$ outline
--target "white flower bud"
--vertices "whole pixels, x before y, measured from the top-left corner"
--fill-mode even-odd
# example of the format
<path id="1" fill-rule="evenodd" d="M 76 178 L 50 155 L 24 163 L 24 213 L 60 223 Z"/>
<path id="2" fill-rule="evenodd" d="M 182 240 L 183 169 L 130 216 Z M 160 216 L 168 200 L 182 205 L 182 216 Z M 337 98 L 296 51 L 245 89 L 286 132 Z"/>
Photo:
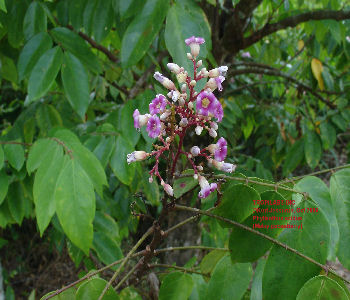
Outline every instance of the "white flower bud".
<path id="1" fill-rule="evenodd" d="M 185 104 L 185 100 L 181 97 L 179 99 L 179 105 L 182 106 Z"/>
<path id="2" fill-rule="evenodd" d="M 197 82 L 194 80 L 193 79 L 190 83 L 190 85 L 194 87 L 194 85 L 195 87 Z"/>
<path id="3" fill-rule="evenodd" d="M 202 60 L 199 60 L 197 63 L 197 67 L 201 67 L 202 65 Z"/>
<path id="4" fill-rule="evenodd" d="M 181 69 L 177 64 L 173 63 L 168 63 L 167 66 L 169 69 L 171 71 L 176 74 L 180 73 L 181 71 Z"/>
<path id="5" fill-rule="evenodd" d="M 194 157 L 199 155 L 199 154 L 201 151 L 199 147 L 197 146 L 193 146 L 190 150 L 190 152 Z"/>
<path id="6" fill-rule="evenodd" d="M 203 171 L 203 167 L 201 166 L 197 166 L 197 168 L 199 171 Z"/>
<path id="7" fill-rule="evenodd" d="M 211 128 L 209 131 L 209 135 L 214 138 L 217 136 L 217 132 L 213 129 Z"/>
<path id="8" fill-rule="evenodd" d="M 189 102 L 188 104 L 188 108 L 192 110 L 193 110 L 193 102 Z"/>
<path id="9" fill-rule="evenodd" d="M 170 115 L 171 114 L 170 110 L 166 110 L 165 112 L 160 115 L 160 120 L 163 121 L 167 120 L 167 119 Z"/>
<path id="10" fill-rule="evenodd" d="M 193 177 L 196 181 L 198 179 L 198 175 L 196 174 L 195 173 Z"/>
<path id="11" fill-rule="evenodd" d="M 214 154 L 218 147 L 217 144 L 211 144 L 205 148 L 212 154 Z"/>
<path id="12" fill-rule="evenodd" d="M 170 143 L 171 142 L 171 138 L 169 137 L 166 138 L 166 143 Z"/>
<path id="13" fill-rule="evenodd" d="M 187 85 L 185 84 L 184 83 L 181 87 L 181 92 L 184 93 L 185 93 L 187 89 Z"/>
<path id="14" fill-rule="evenodd" d="M 186 118 L 182 118 L 179 124 L 181 127 L 184 127 L 188 125 L 188 119 Z"/>
<path id="15" fill-rule="evenodd" d="M 180 84 L 186 82 L 187 74 L 183 72 L 179 73 L 176 75 L 177 79 Z"/>
<path id="16" fill-rule="evenodd" d="M 141 161 L 147 158 L 149 154 L 144 151 L 135 151 L 127 155 L 127 163 L 130 164 L 132 162 Z"/>
<path id="17" fill-rule="evenodd" d="M 149 177 L 149 183 L 152 183 L 153 181 L 153 177 L 151 177 L 153 176 Z"/>
<path id="18" fill-rule="evenodd" d="M 199 126 L 198 125 L 195 129 L 196 134 L 199 135 L 202 133 L 203 127 Z"/>
<path id="19" fill-rule="evenodd" d="M 173 196 L 173 188 L 168 184 L 166 184 L 162 179 L 161 184 L 163 187 L 165 191 L 168 195 Z"/>
<path id="20" fill-rule="evenodd" d="M 198 55 L 200 51 L 200 45 L 196 43 L 191 43 L 190 45 L 192 57 L 196 58 Z"/>
<path id="21" fill-rule="evenodd" d="M 191 60 L 192 60 L 192 55 L 189 53 L 187 53 L 187 58 Z"/>
<path id="22" fill-rule="evenodd" d="M 210 125 L 212 129 L 217 130 L 218 128 L 218 126 L 216 122 L 211 122 Z"/>

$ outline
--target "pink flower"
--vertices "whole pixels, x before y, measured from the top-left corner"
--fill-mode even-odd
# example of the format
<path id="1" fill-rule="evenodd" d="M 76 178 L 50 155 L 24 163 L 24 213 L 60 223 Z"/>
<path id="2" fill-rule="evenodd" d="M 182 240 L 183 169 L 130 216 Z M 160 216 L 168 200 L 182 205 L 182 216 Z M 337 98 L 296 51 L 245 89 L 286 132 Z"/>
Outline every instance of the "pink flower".
<path id="1" fill-rule="evenodd" d="M 221 103 L 217 100 L 214 107 L 211 112 L 217 120 L 217 122 L 221 122 L 224 115 L 223 109 Z"/>
<path id="2" fill-rule="evenodd" d="M 173 189 L 170 185 L 166 183 L 165 183 L 162 179 L 161 184 L 163 187 L 165 191 L 168 195 L 173 196 Z"/>
<path id="3" fill-rule="evenodd" d="M 138 109 L 135 109 L 134 114 L 133 112 L 134 126 L 136 129 L 140 129 L 139 119 L 140 113 Z"/>
<path id="4" fill-rule="evenodd" d="M 219 162 L 223 161 L 226 157 L 227 153 L 227 143 L 226 141 L 222 136 L 218 141 L 216 145 L 217 146 L 215 151 L 214 154 L 215 160 L 219 161 Z"/>
<path id="5" fill-rule="evenodd" d="M 216 188 L 217 190 L 217 184 L 215 183 L 209 184 L 207 180 L 203 176 L 199 175 L 198 174 L 198 179 L 201 189 L 198 195 L 200 199 L 201 198 L 205 198 L 209 196 L 211 192 L 213 192 Z"/>
<path id="6" fill-rule="evenodd" d="M 166 98 L 162 94 L 158 94 L 152 101 L 149 105 L 149 110 L 151 115 L 157 114 L 164 110 L 166 106 L 167 102 Z"/>
<path id="7" fill-rule="evenodd" d="M 244 52 L 240 55 L 244 58 L 251 58 L 251 56 L 250 52 Z"/>
<path id="8" fill-rule="evenodd" d="M 155 138 L 158 136 L 159 136 L 161 129 L 161 123 L 159 119 L 156 115 L 154 115 L 150 117 L 147 123 L 147 127 L 146 129 L 148 133 L 148 134 L 151 138 Z"/>
<path id="9" fill-rule="evenodd" d="M 176 88 L 173 82 L 164 76 L 160 73 L 159 72 L 155 72 L 153 77 L 158 81 L 166 88 L 170 90 L 175 90 Z"/>
<path id="10" fill-rule="evenodd" d="M 206 116 L 208 116 L 208 113 L 213 111 L 215 107 L 216 103 L 218 101 L 213 93 L 205 91 L 203 91 L 197 96 L 196 103 L 196 107 L 197 113 Z"/>
<path id="11" fill-rule="evenodd" d="M 193 36 L 185 40 L 186 45 L 190 46 L 191 49 L 191 53 L 194 58 L 195 58 L 198 56 L 200 49 L 200 45 L 204 43 L 205 42 L 204 38 L 200 37 L 197 37 Z"/>
<path id="12" fill-rule="evenodd" d="M 127 163 L 130 164 L 131 162 L 140 161 L 141 161 L 147 158 L 148 156 L 148 154 L 144 151 L 135 151 L 127 155 Z"/>
<path id="13" fill-rule="evenodd" d="M 212 165 L 219 170 L 226 172 L 231 173 L 234 171 L 235 171 L 236 165 L 230 163 L 226 163 L 222 161 L 220 162 L 216 160 L 212 160 Z"/>

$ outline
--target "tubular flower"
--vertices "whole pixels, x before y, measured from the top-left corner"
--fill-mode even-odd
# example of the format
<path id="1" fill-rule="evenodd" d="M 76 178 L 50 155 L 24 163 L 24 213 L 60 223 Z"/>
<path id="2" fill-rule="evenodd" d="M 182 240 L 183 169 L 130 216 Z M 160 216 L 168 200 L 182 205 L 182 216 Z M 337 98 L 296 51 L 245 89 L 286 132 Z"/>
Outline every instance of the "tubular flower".
<path id="1" fill-rule="evenodd" d="M 151 115 L 157 114 L 161 112 L 165 109 L 167 102 L 166 98 L 162 94 L 158 94 L 152 101 L 149 105 L 149 110 Z"/>
<path id="2" fill-rule="evenodd" d="M 151 138 L 155 138 L 158 136 L 159 136 L 161 129 L 161 123 L 159 118 L 155 115 L 154 115 L 150 117 L 147 123 L 147 127 L 146 129 L 148 133 L 148 134 Z"/>
<path id="3" fill-rule="evenodd" d="M 217 190 L 217 184 L 215 183 L 209 184 L 209 183 L 206 179 L 206 178 L 200 175 L 198 175 L 198 179 L 201 189 L 198 195 L 200 199 L 201 198 L 205 198 L 209 196 L 211 192 L 213 192 L 216 188 Z"/>
<path id="4" fill-rule="evenodd" d="M 149 113 L 142 115 L 137 108 L 133 113 L 134 126 L 137 130 L 146 125 L 146 131 L 151 138 L 156 139 L 153 144 L 154 148 L 148 154 L 144 151 L 135 151 L 127 155 L 127 163 L 144 160 L 149 157 L 154 157 L 155 164 L 149 173 L 149 182 L 158 179 L 166 194 L 173 198 L 174 192 L 172 186 L 164 181 L 158 169 L 161 158 L 167 154 L 170 159 L 169 178 L 173 178 L 178 165 L 179 159 L 182 155 L 188 160 L 194 171 L 193 178 L 199 182 L 200 187 L 199 198 L 206 198 L 218 187 L 216 183 L 210 183 L 200 174 L 203 170 L 203 159 L 208 161 L 208 166 L 226 172 L 233 172 L 237 166 L 223 162 L 227 154 L 227 143 L 225 139 L 219 137 L 217 142 L 201 149 L 197 146 L 188 147 L 183 143 L 187 133 L 194 131 L 198 135 L 209 134 L 212 138 L 216 138 L 218 134 L 218 126 L 217 122 L 221 122 L 224 114 L 223 107 L 213 93 L 217 88 L 220 92 L 228 69 L 225 65 L 213 69 L 208 72 L 203 61 L 197 59 L 200 49 L 200 45 L 204 43 L 204 38 L 192 36 L 184 41 L 191 49 L 191 53 L 187 53 L 187 58 L 192 61 L 193 70 L 186 70 L 182 67 L 174 63 L 167 64 L 170 71 L 175 74 L 180 85 L 178 89 L 173 82 L 156 71 L 153 77 L 169 90 L 166 95 L 158 94 L 149 104 Z M 204 88 L 197 93 L 193 88 L 198 87 L 198 80 L 206 80 Z M 193 77 L 189 74 L 197 74 Z"/>
<path id="5" fill-rule="evenodd" d="M 149 154 L 144 151 L 135 151 L 127 155 L 127 163 L 130 164 L 132 162 L 141 161 L 147 158 Z"/>
<path id="6" fill-rule="evenodd" d="M 200 45 L 204 43 L 205 41 L 204 39 L 200 37 L 195 37 L 193 36 L 185 40 L 186 45 L 190 46 L 191 50 L 191 54 L 195 60 L 198 55 L 200 50 Z"/>
<path id="7" fill-rule="evenodd" d="M 213 93 L 205 91 L 203 91 L 197 96 L 196 105 L 196 109 L 198 113 L 204 116 L 208 116 L 208 113 L 214 110 L 217 100 Z"/>
<path id="8" fill-rule="evenodd" d="M 218 141 L 216 145 L 216 149 L 214 153 L 215 160 L 219 161 L 219 162 L 223 161 L 226 157 L 227 153 L 227 143 L 226 141 L 222 136 Z"/>

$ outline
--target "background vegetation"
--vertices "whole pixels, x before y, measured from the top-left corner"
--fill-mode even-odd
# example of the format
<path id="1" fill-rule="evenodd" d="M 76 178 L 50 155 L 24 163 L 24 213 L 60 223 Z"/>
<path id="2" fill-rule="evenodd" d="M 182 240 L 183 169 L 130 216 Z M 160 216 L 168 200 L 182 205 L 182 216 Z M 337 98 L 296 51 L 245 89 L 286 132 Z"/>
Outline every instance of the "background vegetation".
<path id="1" fill-rule="evenodd" d="M 246 215 L 229 215 L 226 211 L 243 210 L 250 199 L 294 199 L 303 208 L 319 208 L 319 214 L 304 215 L 303 230 L 287 229 L 266 234 L 315 260 L 319 265 L 306 260 L 255 234 L 230 227 L 212 217 L 192 218 L 195 222 L 173 231 L 157 248 L 195 246 L 172 251 L 162 251 L 151 263 L 151 270 L 131 277 L 118 287 L 119 299 L 158 299 L 172 299 L 233 299 L 271 299 L 303 299 L 309 296 L 306 291 L 327 293 L 336 290 L 345 299 L 350 298 L 345 282 L 331 272 L 324 276 L 327 261 L 340 261 L 345 268 L 350 269 L 350 216 L 349 169 L 341 170 L 349 161 L 350 82 L 350 7 L 347 1 L 335 0 L 308 1 L 268 0 L 197 1 L 191 0 L 60 0 L 54 1 L 0 0 L 0 215 L 2 283 L 6 299 L 36 299 L 91 272 L 123 258 L 153 223 L 146 215 L 157 218 L 162 208 L 163 191 L 156 181 L 149 185 L 147 172 L 148 162 L 126 165 L 126 154 L 136 150 L 151 150 L 152 141 L 143 130 L 140 135 L 133 127 L 132 113 L 137 107 L 143 114 L 156 94 L 167 92 L 151 77 L 156 70 L 172 78 L 165 64 L 173 61 L 189 69 L 184 40 L 193 35 L 206 38 L 199 56 L 208 70 L 219 65 L 227 65 L 229 69 L 224 92 L 218 95 L 226 113 L 218 131 L 229 143 L 229 162 L 237 164 L 236 174 L 223 179 L 223 206 L 215 211 L 216 215 L 251 226 Z M 99 273 L 99 277 L 69 289 L 59 299 L 97 299 L 101 290 L 116 270 L 116 266 Z M 194 183 L 190 194 L 175 188 L 178 204 L 208 210 L 218 201 L 217 194 L 201 203 L 196 199 L 197 191 Z M 164 231 L 193 215 L 195 211 L 185 212 L 177 208 L 161 227 Z M 209 142 L 192 135 L 187 144 L 206 145 Z M 121 278 L 139 261 L 133 257 L 127 264 Z M 144 250 L 151 240 L 145 239 L 138 250 Z M 313 172 L 321 178 L 304 175 Z M 181 266 L 176 272 L 169 265 Z M 117 297 L 110 291 L 113 300 Z"/>

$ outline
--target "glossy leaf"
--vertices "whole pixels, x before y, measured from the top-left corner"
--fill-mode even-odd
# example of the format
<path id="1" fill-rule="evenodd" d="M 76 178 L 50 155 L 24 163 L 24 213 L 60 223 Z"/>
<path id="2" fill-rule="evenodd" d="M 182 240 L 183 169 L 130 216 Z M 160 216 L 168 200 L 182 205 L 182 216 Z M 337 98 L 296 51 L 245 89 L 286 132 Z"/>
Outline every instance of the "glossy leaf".
<path id="1" fill-rule="evenodd" d="M 108 34 L 113 24 L 113 20 L 114 14 L 112 6 L 112 0 L 106 0 L 102 1 L 98 1 L 97 4 L 95 11 L 94 18 L 93 31 L 96 42 L 100 43 Z"/>
<path id="2" fill-rule="evenodd" d="M 267 300 L 272 299 L 277 299 L 294 300 L 298 292 L 305 282 L 320 272 L 319 267 L 313 264 L 291 252 L 286 250 L 280 246 L 274 245 L 270 253 L 264 269 L 263 280 L 263 299 Z M 317 207 L 309 202 L 304 201 L 294 208 L 293 216 L 302 216 L 302 221 L 292 221 L 290 224 L 294 226 L 302 225 L 302 229 L 292 228 L 288 228 L 283 231 L 278 240 L 284 243 L 310 257 L 323 265 L 326 261 L 329 244 L 329 237 L 330 233 L 328 223 L 325 217 L 321 211 L 317 213 L 297 213 L 297 209 L 315 208 Z"/>
<path id="3" fill-rule="evenodd" d="M 95 73 L 101 73 L 101 67 L 96 55 L 93 54 L 83 39 L 75 33 L 66 28 L 58 27 L 50 31 L 51 35 L 52 35 L 56 42 L 61 43 L 62 47 L 70 52 L 75 56 L 91 71 Z"/>
<path id="4" fill-rule="evenodd" d="M 97 300 L 104 289 L 107 283 L 108 282 L 100 278 L 91 278 L 93 279 L 89 280 L 81 285 L 78 289 L 76 293 L 76 300 Z M 114 290 L 113 287 L 109 287 L 109 288 L 106 293 L 102 299 L 103 300 L 118 300 L 119 298 L 117 294 Z"/>
<path id="5" fill-rule="evenodd" d="M 169 0 L 147 0 L 142 10 L 129 25 L 122 39 L 121 56 L 121 61 L 123 66 L 128 67 L 135 64 L 144 56 L 161 27 L 169 7 Z"/>
<path id="6" fill-rule="evenodd" d="M 290 205 L 286 204 L 284 197 L 276 191 L 266 191 L 260 195 L 262 200 L 267 200 L 272 202 L 277 201 L 284 201 L 284 205 L 275 205 L 261 204 L 256 212 L 255 212 L 244 221 L 243 224 L 271 237 L 275 238 L 282 232 L 283 228 L 282 226 L 289 223 L 289 219 L 292 213 Z M 240 228 L 235 227 L 232 230 L 229 241 L 229 246 L 232 262 L 252 262 L 263 256 L 268 249 L 272 246 L 272 243 L 261 237 Z M 269 226 L 266 228 L 261 228 L 255 226 L 257 225 L 263 225 Z M 280 226 L 282 227 L 274 227 L 276 226 Z"/>
<path id="7" fill-rule="evenodd" d="M 210 27 L 205 15 L 198 5 L 189 1 L 178 1 L 172 5 L 168 12 L 166 19 L 165 35 L 164 35 L 167 48 L 175 63 L 192 72 L 193 68 L 186 56 L 185 53 L 190 52 L 190 48 L 186 45 L 184 40 L 192 36 L 198 36 L 203 37 L 206 41 L 206 43 L 202 45 L 199 56 L 206 58 L 209 49 L 210 51 L 211 41 Z"/>
<path id="8" fill-rule="evenodd" d="M 43 152 L 42 159 L 35 176 L 33 188 L 33 192 L 35 207 L 36 217 L 40 233 L 41 237 L 42 236 L 50 221 L 55 212 L 55 201 L 54 194 L 58 177 L 63 166 L 64 159 L 63 158 L 63 151 L 62 147 L 52 140 L 51 142 L 55 143 L 54 147 L 50 147 L 49 151 L 45 156 L 45 152 Z"/>
<path id="9" fill-rule="evenodd" d="M 259 206 L 252 200 L 261 200 L 260 195 L 252 188 L 243 184 L 238 184 L 232 185 L 225 189 L 225 193 L 223 195 L 220 203 L 214 211 L 213 213 L 221 216 L 235 221 L 240 222 L 244 220 L 253 213 L 253 211 Z M 232 227 L 225 223 L 221 222 L 220 224 L 224 227 Z"/>
<path id="10" fill-rule="evenodd" d="M 88 108 L 90 99 L 89 94 L 89 85 L 88 76 L 86 71 L 82 63 L 72 54 L 68 52 L 65 52 L 61 71 L 63 86 L 68 100 L 71 105 L 81 118 L 83 119 Z"/>
<path id="11" fill-rule="evenodd" d="M 134 149 L 130 143 L 122 136 L 118 136 L 116 143 L 116 146 L 112 155 L 110 163 L 113 172 L 120 181 L 125 184 L 130 185 L 133 179 L 135 172 L 135 163 L 128 165 L 126 160 L 127 154 L 132 153 Z"/>
<path id="12" fill-rule="evenodd" d="M 301 162 L 304 156 L 304 140 L 302 139 L 297 141 L 296 141 L 289 150 L 286 156 L 285 161 L 283 165 L 283 175 L 285 176 L 287 175 L 295 169 Z"/>
<path id="13" fill-rule="evenodd" d="M 187 300 L 191 293 L 193 288 L 193 281 L 190 275 L 184 273 L 178 272 L 174 272 L 167 275 L 163 278 L 159 292 L 159 300 Z"/>
<path id="14" fill-rule="evenodd" d="M 317 205 L 319 209 L 323 212 L 328 221 L 330 229 L 330 244 L 328 256 L 328 260 L 335 260 L 336 254 L 336 250 L 338 245 L 339 239 L 339 229 L 337 220 L 336 215 L 336 211 L 334 203 L 332 201 L 329 190 L 325 183 L 319 178 L 312 176 L 307 176 L 301 180 L 295 185 L 295 189 L 303 192 L 307 192 L 311 198 Z"/>
<path id="15" fill-rule="evenodd" d="M 46 157 L 50 157 L 52 156 L 52 152 L 57 148 L 58 144 L 56 141 L 49 139 L 38 139 L 31 147 L 29 153 L 26 165 L 29 174 L 36 170 L 40 166 L 43 161 L 47 161 Z"/>
<path id="16" fill-rule="evenodd" d="M 251 264 L 247 263 L 242 263 L 232 264 L 229 256 L 225 256 L 219 261 L 214 270 L 211 278 L 209 284 L 206 299 L 238 300 L 240 300 L 248 287 L 253 273 L 252 269 Z"/>
<path id="17" fill-rule="evenodd" d="M 71 159 L 66 157 L 62 170 L 57 180 L 54 196 L 57 215 L 64 231 L 72 242 L 87 254 L 92 244 L 93 234 L 93 228 L 92 224 L 95 212 L 95 196 L 92 183 L 87 174 L 76 159 Z"/>
<path id="18" fill-rule="evenodd" d="M 33 1 L 29 6 L 26 12 L 23 23 L 23 29 L 24 35 L 27 40 L 31 39 L 34 35 L 40 32 L 45 32 L 47 29 L 47 18 L 44 10 L 41 5 L 37 2 Z"/>
<path id="19" fill-rule="evenodd" d="M 72 287 L 57 295 L 49 299 L 56 300 L 75 300 L 75 296 L 76 290 L 74 287 Z M 46 297 L 56 292 L 55 290 L 44 295 L 40 300 L 44 300 L 48 298 Z"/>
<path id="20" fill-rule="evenodd" d="M 22 145 L 18 144 L 5 144 L 4 146 L 4 150 L 5 156 L 8 161 L 10 165 L 18 171 L 21 169 L 24 163 L 24 150 Z"/>
<path id="21" fill-rule="evenodd" d="M 102 213 L 98 211 L 96 211 L 96 212 L 93 225 L 95 230 L 98 231 L 102 232 L 117 240 L 119 239 L 119 229 L 118 225 L 114 219 L 109 215 L 105 213 Z"/>
<path id="22" fill-rule="evenodd" d="M 339 260 L 345 267 L 349 269 L 350 268 L 349 245 L 350 247 L 350 209 L 349 205 L 350 199 L 350 190 L 349 186 L 350 178 L 350 169 L 345 169 L 337 172 L 332 175 L 330 182 L 330 191 L 331 197 L 335 211 L 339 229 L 339 244 L 337 254 Z"/>
<path id="23" fill-rule="evenodd" d="M 314 169 L 318 164 L 321 158 L 322 152 L 320 140 L 317 134 L 313 131 L 308 131 L 306 135 L 306 139 L 304 144 L 305 148 L 305 155 L 306 161 L 311 168 Z"/>
<path id="24" fill-rule="evenodd" d="M 79 30 L 83 23 L 83 14 L 85 6 L 87 1 L 85 0 L 75 0 L 69 2 L 68 10 L 69 12 L 69 19 L 71 23 L 75 30 Z"/>
<path id="25" fill-rule="evenodd" d="M 254 274 L 252 283 L 251 288 L 251 295 L 250 300 L 258 300 L 263 299 L 262 294 L 262 281 L 264 268 L 266 263 L 266 259 L 262 258 L 258 260 L 258 263 L 255 270 L 254 269 Z"/>
<path id="26" fill-rule="evenodd" d="M 27 194 L 22 182 L 17 181 L 10 184 L 8 191 L 7 200 L 8 198 L 8 207 L 11 214 L 16 223 L 21 224 L 28 210 L 28 205 L 29 207 L 30 203 L 29 195 Z"/>
<path id="27" fill-rule="evenodd" d="M 93 248 L 96 252 L 99 258 L 103 263 L 107 265 L 122 258 L 123 256 L 122 252 L 119 246 L 115 240 L 114 240 L 108 235 L 103 232 L 94 232 L 93 244 Z"/>
<path id="28" fill-rule="evenodd" d="M 4 164 L 4 152 L 2 147 L 0 144 L 0 170 L 3 168 Z"/>
<path id="29" fill-rule="evenodd" d="M 6 195 L 7 195 L 9 184 L 9 178 L 5 171 L 6 170 L 0 170 L 0 205 L 2 204 L 4 200 Z"/>
<path id="30" fill-rule="evenodd" d="M 10 44 L 13 48 L 18 48 L 21 44 L 23 40 L 24 35 L 23 34 L 23 21 L 28 5 L 26 2 L 20 1 L 7 1 L 6 4 L 7 10 L 7 14 L 8 36 L 8 40 Z"/>
<path id="31" fill-rule="evenodd" d="M 198 185 L 198 180 L 196 180 L 193 178 L 193 174 L 194 174 L 193 170 L 184 170 L 186 171 L 182 172 L 182 175 L 188 175 L 188 174 L 192 175 L 192 176 L 175 179 L 173 187 L 174 191 L 174 194 L 175 198 L 179 198 L 180 197 L 185 193 L 192 189 L 196 186 Z"/>
<path id="32" fill-rule="evenodd" d="M 336 139 L 336 131 L 334 127 L 332 126 L 330 122 L 322 122 L 320 125 L 321 140 L 322 140 L 323 147 L 325 150 L 330 149 L 335 145 Z"/>
<path id="33" fill-rule="evenodd" d="M 28 86 L 28 94 L 31 101 L 36 100 L 41 97 L 45 95 L 50 88 L 56 77 L 59 70 L 61 66 L 62 60 L 62 51 L 58 46 L 45 52 L 38 61 L 34 67 L 30 76 Z"/>
<path id="34" fill-rule="evenodd" d="M 308 281 L 300 290 L 295 300 L 308 300 L 313 298 L 317 295 L 317 299 L 332 299 L 347 300 L 349 299 L 346 293 L 342 287 L 335 281 L 325 276 L 316 276 Z"/>

